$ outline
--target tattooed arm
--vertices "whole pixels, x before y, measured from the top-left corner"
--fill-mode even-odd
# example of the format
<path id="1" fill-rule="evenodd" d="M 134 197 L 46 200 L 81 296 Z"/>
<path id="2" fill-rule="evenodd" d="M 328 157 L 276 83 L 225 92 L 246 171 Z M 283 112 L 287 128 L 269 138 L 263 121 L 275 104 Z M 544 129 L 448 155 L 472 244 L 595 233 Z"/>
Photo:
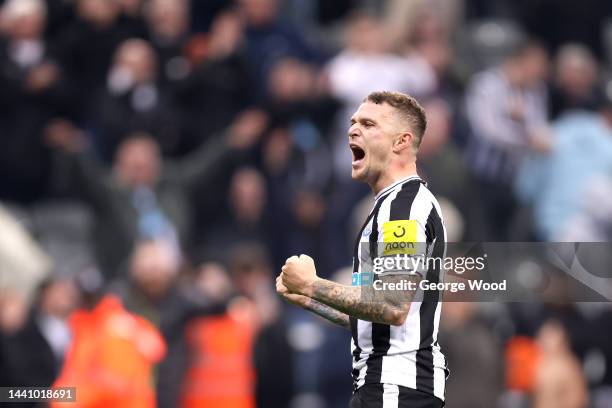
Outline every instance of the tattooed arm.
<path id="1" fill-rule="evenodd" d="M 310 303 L 304 308 L 324 318 L 333 323 L 346 328 L 350 330 L 350 324 L 349 315 L 346 314 L 335 309 L 312 298 L 308 298 Z"/>
<path id="2" fill-rule="evenodd" d="M 357 287 L 341 285 L 318 277 L 312 284 L 310 289 L 306 289 L 307 295 L 318 301 L 356 318 L 373 322 L 394 325 L 402 325 L 407 316 L 414 292 L 410 290 L 375 290 L 373 286 L 365 286 Z M 383 283 L 397 283 L 403 280 L 409 280 L 418 284 L 420 277 L 412 275 L 393 275 L 380 278 Z"/>
<path id="3" fill-rule="evenodd" d="M 303 308 L 316 314 L 333 323 L 345 328 L 350 329 L 350 324 L 348 315 L 309 297 L 294 293 L 290 293 L 284 285 L 283 285 L 281 276 L 279 276 L 276 281 L 276 288 L 278 293 L 289 302 L 295 305 Z"/>
<path id="4" fill-rule="evenodd" d="M 402 325 L 407 315 L 415 291 L 409 290 L 375 290 L 373 286 L 356 287 L 343 285 L 323 279 L 317 277 L 313 259 L 304 255 L 289 258 L 283 267 L 282 282 L 289 291 L 306 296 L 314 300 L 324 304 L 338 311 L 362 320 L 393 325 Z M 382 283 L 396 283 L 402 280 L 407 280 L 418 284 L 420 277 L 413 275 L 393 275 L 381 277 Z"/>

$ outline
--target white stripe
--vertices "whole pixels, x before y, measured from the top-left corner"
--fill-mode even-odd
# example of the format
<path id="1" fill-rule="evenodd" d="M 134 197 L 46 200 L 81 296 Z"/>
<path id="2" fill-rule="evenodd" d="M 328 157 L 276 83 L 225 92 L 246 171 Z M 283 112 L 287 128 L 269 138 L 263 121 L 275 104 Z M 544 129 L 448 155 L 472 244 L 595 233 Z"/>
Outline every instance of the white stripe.
<path id="1" fill-rule="evenodd" d="M 432 207 L 433 196 L 428 189 L 421 185 L 412 204 L 410 215 L 410 219 L 416 220 L 420 225 L 422 227 L 417 230 L 417 242 L 426 243 L 425 225 L 426 227 L 427 219 Z"/>
<path id="2" fill-rule="evenodd" d="M 362 352 L 359 358 L 359 362 L 353 367 L 359 370 L 359 372 L 356 383 L 357 387 L 358 388 L 364 385 L 365 383 L 365 377 L 367 370 L 367 364 L 366 366 L 367 359 L 367 355 L 366 354 Z"/>
<path id="3" fill-rule="evenodd" d="M 442 306 L 442 302 L 438 302 L 435 313 L 434 324 L 434 328 L 432 336 L 432 342 L 433 340 L 432 349 L 433 363 L 434 367 L 446 367 L 446 361 L 444 356 L 437 345 L 437 340 L 439 328 L 440 317 Z M 434 391 L 434 395 L 443 400 L 444 400 L 445 386 L 446 376 L 444 370 L 434 369 L 434 379 L 433 383 Z"/>
<path id="4" fill-rule="evenodd" d="M 420 328 L 420 309 L 422 302 L 423 293 L 420 289 L 414 296 L 419 298 L 412 300 L 407 317 L 403 326 L 405 331 L 404 341 L 399 351 L 411 350 L 415 350 L 419 349 L 421 336 Z"/>
<path id="5" fill-rule="evenodd" d="M 396 385 L 388 384 L 384 383 L 383 386 L 383 408 L 399 408 L 399 387 Z"/>
<path id="6" fill-rule="evenodd" d="M 359 343 L 360 349 L 361 347 L 362 352 L 367 354 L 371 353 L 373 349 L 372 340 L 372 326 L 371 322 L 366 321 L 357 319 L 357 332 Z"/>
<path id="7" fill-rule="evenodd" d="M 446 373 L 443 368 L 446 367 L 446 361 L 444 356 L 440 350 L 439 346 L 435 345 L 432 350 L 434 369 L 434 380 L 433 384 L 434 388 L 434 395 L 442 400 L 446 399 L 445 398 L 445 393 Z"/>
<path id="8" fill-rule="evenodd" d="M 383 366 L 381 378 L 381 383 L 397 384 L 412 389 L 416 389 L 416 379 L 417 375 L 416 360 L 416 351 L 410 351 L 395 355 L 383 357 Z"/>

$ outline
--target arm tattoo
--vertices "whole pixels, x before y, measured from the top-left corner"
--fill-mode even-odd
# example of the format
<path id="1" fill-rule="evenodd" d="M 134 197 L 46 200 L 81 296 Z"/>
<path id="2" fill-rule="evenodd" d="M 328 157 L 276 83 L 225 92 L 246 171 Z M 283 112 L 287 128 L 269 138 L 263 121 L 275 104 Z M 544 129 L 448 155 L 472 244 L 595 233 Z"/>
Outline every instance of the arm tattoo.
<path id="1" fill-rule="evenodd" d="M 398 324 L 408 311 L 414 292 L 410 291 L 388 290 L 374 290 L 373 286 L 364 286 L 360 287 L 346 286 L 320 278 L 314 284 L 312 298 L 350 316 L 363 320 L 386 324 Z M 403 279 L 419 282 L 419 276 L 394 275 L 379 278 L 384 282 L 398 282 Z"/>
<path id="2" fill-rule="evenodd" d="M 309 303 L 305 308 L 310 311 L 324 318 L 332 323 L 336 324 L 345 328 L 350 329 L 350 323 L 348 315 L 337 310 L 331 307 L 321 303 L 314 299 L 310 299 Z"/>

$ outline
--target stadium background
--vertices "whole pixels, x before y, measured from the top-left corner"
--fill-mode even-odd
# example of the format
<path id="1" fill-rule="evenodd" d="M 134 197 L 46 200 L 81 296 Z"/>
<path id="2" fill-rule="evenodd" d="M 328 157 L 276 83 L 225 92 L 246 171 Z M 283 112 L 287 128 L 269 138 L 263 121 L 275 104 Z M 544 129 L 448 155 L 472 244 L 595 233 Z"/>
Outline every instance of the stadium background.
<path id="1" fill-rule="evenodd" d="M 70 345 L 92 345 L 86 365 L 74 358 L 62 376 L 76 375 L 82 405 L 90 397 L 95 406 L 132 406 L 157 400 L 160 406 L 190 406 L 343 407 L 351 394 L 349 334 L 278 300 L 272 281 L 285 257 L 305 252 L 316 258 L 319 275 L 347 282 L 353 236 L 371 202 L 368 189 L 350 181 L 350 154 L 345 142 L 349 116 L 368 92 L 383 89 L 405 91 L 417 97 L 427 110 L 429 125 L 419 157 L 419 172 L 442 203 L 451 241 L 608 241 L 612 230 L 612 140 L 610 64 L 612 60 L 612 3 L 602 0 L 463 1 L 395 0 L 379 1 L 169 0 L 3 0 L 0 15 L 0 386 L 51 385 L 57 378 Z M 451 369 L 447 395 L 449 407 L 612 407 L 612 311 L 607 303 L 572 304 L 558 298 L 530 304 L 447 303 L 439 337 Z M 105 312 L 131 322 L 120 346 L 110 345 L 121 330 L 105 320 Z M 81 315 L 81 336 L 75 336 L 74 308 L 94 308 L 103 297 L 105 307 Z M 110 293 L 122 300 L 123 309 L 105 296 Z"/>

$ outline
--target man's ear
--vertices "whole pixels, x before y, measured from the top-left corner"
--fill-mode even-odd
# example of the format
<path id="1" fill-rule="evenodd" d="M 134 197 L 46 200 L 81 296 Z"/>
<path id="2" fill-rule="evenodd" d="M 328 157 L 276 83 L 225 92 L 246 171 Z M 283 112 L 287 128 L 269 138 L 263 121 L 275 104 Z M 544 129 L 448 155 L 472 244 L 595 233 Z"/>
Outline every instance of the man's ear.
<path id="1" fill-rule="evenodd" d="M 410 132 L 403 132 L 398 135 L 395 140 L 393 144 L 393 151 L 397 153 L 407 148 L 412 148 L 414 140 L 414 135 Z"/>

